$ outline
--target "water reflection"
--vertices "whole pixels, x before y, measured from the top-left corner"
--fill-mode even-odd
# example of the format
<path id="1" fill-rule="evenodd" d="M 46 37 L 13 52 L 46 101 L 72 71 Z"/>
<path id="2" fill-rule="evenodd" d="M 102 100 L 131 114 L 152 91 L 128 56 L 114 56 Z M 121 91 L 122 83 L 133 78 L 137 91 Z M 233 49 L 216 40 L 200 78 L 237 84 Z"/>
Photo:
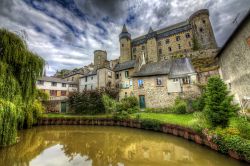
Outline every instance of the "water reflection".
<path id="1" fill-rule="evenodd" d="M 181 138 L 154 132 L 132 129 L 116 127 L 98 127 L 76 126 L 49 126 L 47 127 L 38 127 L 20 132 L 21 142 L 8 148 L 0 149 L 0 165 L 8 166 L 9 165 L 31 166 L 64 165 L 104 166 L 156 166 L 167 165 L 180 166 L 184 165 L 201 166 L 219 166 L 223 165 L 232 166 L 243 166 L 248 164 L 242 163 L 195 144 L 187 141 Z"/>

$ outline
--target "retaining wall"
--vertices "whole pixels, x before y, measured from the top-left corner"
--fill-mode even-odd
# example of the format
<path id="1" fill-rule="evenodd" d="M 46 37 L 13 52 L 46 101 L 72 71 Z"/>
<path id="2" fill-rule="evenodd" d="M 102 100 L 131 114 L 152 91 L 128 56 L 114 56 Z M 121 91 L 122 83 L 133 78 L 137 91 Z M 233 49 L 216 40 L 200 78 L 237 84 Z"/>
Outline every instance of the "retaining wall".
<path id="1" fill-rule="evenodd" d="M 160 129 L 150 129 L 143 127 L 140 121 L 131 119 L 129 120 L 118 120 L 103 118 L 94 119 L 72 118 L 40 118 L 38 121 L 38 125 L 86 125 L 107 126 L 120 126 L 134 128 L 142 129 L 151 130 L 157 131 L 177 136 L 182 137 L 185 139 L 189 140 L 201 145 L 204 145 L 216 151 L 219 151 L 219 146 L 215 143 L 212 141 L 212 137 L 210 136 L 206 136 L 202 134 L 198 134 L 198 133 L 189 128 L 183 127 L 177 125 L 167 124 L 161 124 Z M 246 159 L 247 158 L 241 156 L 234 151 L 230 150 L 228 153 L 229 156 L 235 159 L 244 161 L 250 163 L 250 161 Z"/>

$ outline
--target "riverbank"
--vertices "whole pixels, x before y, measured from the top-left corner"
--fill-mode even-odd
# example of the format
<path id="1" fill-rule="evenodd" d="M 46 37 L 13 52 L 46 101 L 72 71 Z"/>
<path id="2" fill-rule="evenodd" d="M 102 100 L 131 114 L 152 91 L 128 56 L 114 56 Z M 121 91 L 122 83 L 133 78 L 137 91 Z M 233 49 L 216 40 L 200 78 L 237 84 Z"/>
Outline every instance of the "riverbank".
<path id="1" fill-rule="evenodd" d="M 174 114 L 167 114 L 145 113 L 138 114 L 132 114 L 130 119 L 122 119 L 124 120 L 113 119 L 111 115 L 101 115 L 93 116 L 89 115 L 79 116 L 75 115 L 59 114 L 51 114 L 45 115 L 38 120 L 38 125 L 88 125 L 111 126 L 119 126 L 150 130 L 152 130 L 174 135 L 194 142 L 201 145 L 204 145 L 216 151 L 229 155 L 230 157 L 250 163 L 250 144 L 249 140 L 242 139 L 231 133 L 233 140 L 229 139 L 223 136 L 215 134 L 210 134 L 213 132 L 199 132 L 195 131 L 192 125 L 195 120 L 193 115 L 191 114 L 178 115 Z M 235 122 L 232 119 L 231 126 L 233 126 Z"/>

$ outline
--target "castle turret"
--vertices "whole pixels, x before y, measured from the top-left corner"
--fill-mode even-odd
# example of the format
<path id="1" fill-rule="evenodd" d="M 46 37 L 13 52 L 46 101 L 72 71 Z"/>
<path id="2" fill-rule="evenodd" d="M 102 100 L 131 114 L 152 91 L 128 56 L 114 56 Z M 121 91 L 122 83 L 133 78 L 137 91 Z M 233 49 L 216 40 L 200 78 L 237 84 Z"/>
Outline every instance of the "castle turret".
<path id="1" fill-rule="evenodd" d="M 203 9 L 196 12 L 190 16 L 189 21 L 192 27 L 194 38 L 194 44 L 200 49 L 210 49 L 217 48 L 217 46 L 215 38 L 211 24 L 209 17 L 209 12 L 207 9 Z"/>
<path id="2" fill-rule="evenodd" d="M 120 55 L 119 62 L 122 63 L 128 61 L 132 60 L 131 59 L 131 34 L 129 33 L 128 32 L 125 24 L 124 23 L 122 31 L 119 36 L 120 46 Z"/>
<path id="3" fill-rule="evenodd" d="M 107 60 L 107 52 L 102 50 L 95 50 L 94 53 L 94 67 L 97 69 L 104 67 Z"/>
<path id="4" fill-rule="evenodd" d="M 158 61 L 157 50 L 157 46 L 156 35 L 157 35 L 155 31 L 154 32 L 151 26 L 150 28 L 147 35 L 146 36 L 147 41 L 146 43 L 147 57 L 147 61 L 148 63 L 152 62 L 156 62 Z"/>

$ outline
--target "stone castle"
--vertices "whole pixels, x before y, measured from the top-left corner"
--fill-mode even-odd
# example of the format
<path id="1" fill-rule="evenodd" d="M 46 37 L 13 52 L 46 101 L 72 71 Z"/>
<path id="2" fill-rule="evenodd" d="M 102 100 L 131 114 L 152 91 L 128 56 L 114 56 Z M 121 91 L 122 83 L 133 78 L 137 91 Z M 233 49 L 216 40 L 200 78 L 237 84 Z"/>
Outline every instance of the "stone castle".
<path id="1" fill-rule="evenodd" d="M 83 69 L 79 69 L 83 72 L 77 74 L 77 81 L 79 85 L 79 91 L 88 90 L 105 87 L 116 87 L 120 89 L 119 99 L 132 95 L 138 97 L 141 108 L 148 107 L 166 107 L 171 105 L 177 96 L 198 95 L 199 91 L 197 84 L 203 77 L 207 77 L 213 74 L 218 74 L 217 68 L 213 68 L 212 72 L 208 70 L 202 71 L 202 65 L 197 65 L 195 60 L 204 58 L 208 59 L 215 56 L 217 52 L 217 46 L 213 31 L 209 17 L 209 11 L 205 8 L 192 14 L 187 20 L 171 26 L 155 31 L 150 27 L 148 33 L 139 37 L 132 39 L 130 34 L 125 25 L 123 26 L 122 31 L 119 36 L 120 48 L 120 54 L 119 59 L 107 61 L 107 51 L 99 50 L 94 51 L 94 64 L 91 64 Z M 73 81 L 74 73 L 69 73 L 64 76 L 64 80 Z"/>

